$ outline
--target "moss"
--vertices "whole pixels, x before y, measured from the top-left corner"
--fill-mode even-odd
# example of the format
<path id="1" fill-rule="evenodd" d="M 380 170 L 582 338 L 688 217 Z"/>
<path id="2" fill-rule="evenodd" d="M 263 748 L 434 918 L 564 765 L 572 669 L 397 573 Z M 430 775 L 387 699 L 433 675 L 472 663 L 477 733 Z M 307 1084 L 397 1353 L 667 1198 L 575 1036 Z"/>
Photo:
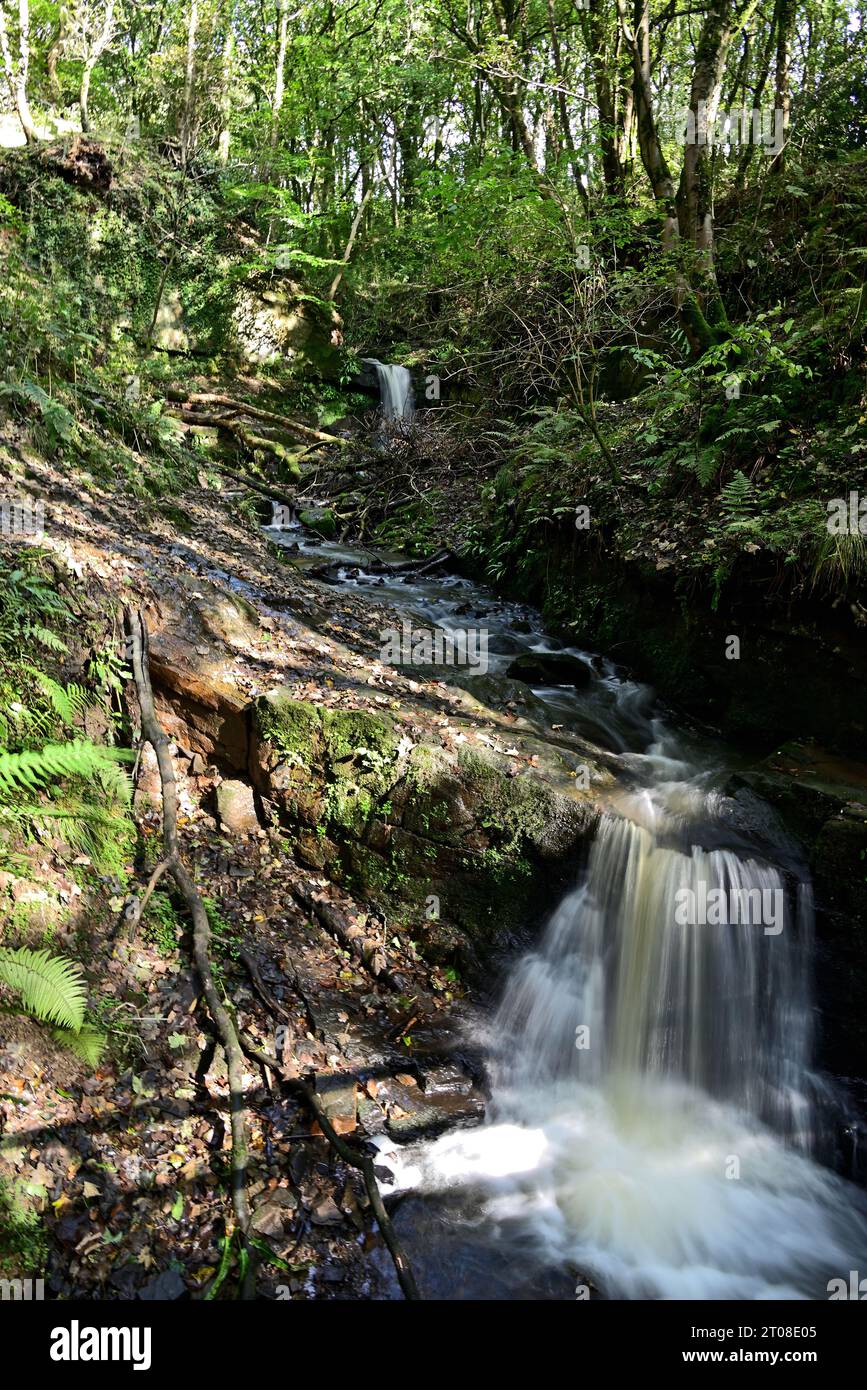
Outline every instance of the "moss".
<path id="1" fill-rule="evenodd" d="M 397 751 L 397 740 L 390 720 L 383 716 L 360 710 L 323 710 L 322 719 L 328 756 L 332 764 L 355 756 L 362 750 L 366 750 L 382 758 L 393 762 Z"/>
<path id="2" fill-rule="evenodd" d="M 316 508 L 299 512 L 299 521 L 305 526 L 313 530 L 325 539 L 333 539 L 337 530 L 337 522 L 333 511 L 328 508 Z"/>
<path id="3" fill-rule="evenodd" d="M 258 730 L 263 739 L 273 744 L 280 754 L 298 756 L 308 765 L 315 761 L 317 746 L 322 730 L 319 708 L 310 702 L 293 699 L 285 692 L 278 690 L 269 693 L 257 701 L 255 708 L 255 718 Z"/>

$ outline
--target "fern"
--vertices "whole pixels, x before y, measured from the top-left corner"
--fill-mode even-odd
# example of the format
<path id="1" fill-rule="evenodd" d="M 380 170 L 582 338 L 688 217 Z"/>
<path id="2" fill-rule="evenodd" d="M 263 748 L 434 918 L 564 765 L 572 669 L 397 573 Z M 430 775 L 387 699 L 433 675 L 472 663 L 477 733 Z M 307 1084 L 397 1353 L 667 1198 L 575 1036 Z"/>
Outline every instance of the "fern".
<path id="1" fill-rule="evenodd" d="M 756 501 L 756 496 L 753 484 L 740 469 L 734 476 L 721 490 L 720 496 L 722 505 L 731 512 L 742 514 L 750 509 Z"/>
<path id="2" fill-rule="evenodd" d="M 60 778 L 78 776 L 92 781 L 97 780 L 127 803 L 129 799 L 129 783 L 124 773 L 117 766 L 118 761 L 131 760 L 133 756 L 130 750 L 118 749 L 95 745 L 88 740 L 78 739 L 62 744 L 47 744 L 42 749 L 0 753 L 0 796 L 22 790 L 35 791 Z"/>
<path id="3" fill-rule="evenodd" d="M 11 806 L 0 805 L 0 823 L 10 822 L 31 840 L 33 827 L 44 833 L 55 826 L 70 849 L 76 853 L 86 855 L 99 871 L 119 876 L 132 851 L 133 830 L 131 821 L 118 812 L 104 809 L 76 798 L 72 799 L 65 797 L 61 806 L 36 803 Z"/>
<path id="4" fill-rule="evenodd" d="M 82 717 L 92 702 L 90 695 L 84 687 L 75 683 L 63 685 L 41 670 L 30 665 L 23 667 L 36 681 L 47 698 L 54 712 L 63 723 L 69 725 L 73 724 L 76 718 Z"/>
<path id="5" fill-rule="evenodd" d="M 40 624 L 28 623 L 24 629 L 24 635 L 33 637 L 41 645 L 52 652 L 64 654 L 68 651 L 68 646 L 61 638 L 50 629 Z"/>
<path id="6" fill-rule="evenodd" d="M 708 486 L 718 472 L 720 465 L 720 455 L 714 447 L 706 447 L 697 452 L 692 464 L 692 468 L 702 487 Z"/>
<path id="7" fill-rule="evenodd" d="M 53 1033 L 54 1039 L 77 1055 L 91 1067 L 96 1067 L 101 1059 L 107 1042 L 107 1035 L 85 1023 L 77 1032 L 66 1028 L 55 1028 Z"/>
<path id="8" fill-rule="evenodd" d="M 0 980 L 20 995 L 26 1011 L 41 1020 L 56 1023 L 77 1033 L 82 1027 L 86 995 L 80 967 L 63 957 L 53 957 L 46 951 L 34 951 L 27 948 L 0 948 Z"/>

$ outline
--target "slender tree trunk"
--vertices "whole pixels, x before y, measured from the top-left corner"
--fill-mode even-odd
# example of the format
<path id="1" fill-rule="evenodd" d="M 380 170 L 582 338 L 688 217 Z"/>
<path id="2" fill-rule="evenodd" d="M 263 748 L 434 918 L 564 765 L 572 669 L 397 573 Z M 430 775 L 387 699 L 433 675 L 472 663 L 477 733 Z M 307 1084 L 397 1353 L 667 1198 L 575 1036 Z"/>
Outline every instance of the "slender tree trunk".
<path id="1" fill-rule="evenodd" d="M 190 0 L 188 18 L 181 142 L 181 151 L 182 165 L 186 167 L 195 142 L 195 130 L 196 44 L 199 15 L 198 0 Z"/>
<path id="2" fill-rule="evenodd" d="M 565 84 L 566 80 L 562 52 L 556 19 L 554 0 L 548 0 L 548 16 L 553 65 L 557 88 L 557 110 L 563 143 L 568 155 L 570 168 L 576 186 L 583 196 L 587 195 L 573 137 L 566 98 Z"/>
<path id="3" fill-rule="evenodd" d="M 223 46 L 221 68 L 221 80 L 219 104 L 220 110 L 220 131 L 218 139 L 218 160 L 223 166 L 228 163 L 231 137 L 230 128 L 232 75 L 234 66 L 235 48 L 235 38 L 233 26 L 233 11 L 231 3 L 227 8 L 226 21 L 226 32 Z"/>
<path id="4" fill-rule="evenodd" d="M 368 188 L 362 198 L 353 221 L 340 266 L 332 282 L 327 296 L 330 301 L 334 300 L 341 283 L 353 249 L 372 189 Z"/>
<path id="5" fill-rule="evenodd" d="M 737 11 L 730 0 L 710 0 L 697 45 L 689 102 L 694 123 L 693 138 L 687 139 L 677 199 L 678 222 L 681 236 L 692 243 L 699 255 L 700 288 L 705 316 L 712 328 L 726 329 L 726 318 L 716 281 L 714 261 L 715 246 L 714 227 L 712 148 L 714 122 L 718 113 L 725 66 L 732 42 L 737 32 L 745 26 L 756 7 L 758 0 L 749 0 Z"/>
<path id="6" fill-rule="evenodd" d="M 774 46 L 774 41 L 779 21 L 779 11 L 784 0 L 776 0 L 773 18 L 767 33 L 755 84 L 751 89 L 752 108 L 759 108 L 762 100 L 769 75 Z M 744 187 L 747 173 L 753 157 L 754 147 L 750 141 L 739 159 L 734 187 L 739 191 Z"/>
<path id="7" fill-rule="evenodd" d="M 278 45 L 271 110 L 270 145 L 273 150 L 276 146 L 278 137 L 279 121 L 285 93 L 285 67 L 288 42 L 288 0 L 279 0 L 279 22 Z"/>
<path id="8" fill-rule="evenodd" d="M 663 150 L 655 114 L 651 81 L 648 10 L 638 1 L 639 11 L 635 27 L 631 23 L 626 7 L 626 0 L 617 0 L 618 12 L 626 41 L 631 55 L 633 68 L 634 100 L 639 151 L 662 220 L 662 244 L 668 249 L 677 241 L 679 233 L 675 201 L 676 191 L 674 179 Z"/>
<path id="9" fill-rule="evenodd" d="M 46 55 L 46 68 L 50 103 L 56 117 L 59 113 L 61 93 L 57 70 L 57 66 L 66 41 L 69 25 L 69 18 L 68 7 L 62 3 L 59 7 L 58 22 L 58 28 Z"/>
<path id="10" fill-rule="evenodd" d="M 579 18 L 590 59 L 599 123 L 602 171 L 605 190 L 614 197 L 622 197 L 624 190 L 624 174 L 620 151 L 621 144 L 615 88 L 611 79 L 607 38 L 599 0 L 590 0 L 589 10 L 579 10 Z"/>
<path id="11" fill-rule="evenodd" d="M 17 64 L 12 56 L 6 21 L 5 0 L 0 0 L 0 50 L 8 86 L 18 114 L 26 142 L 30 144 L 37 140 L 37 132 L 30 109 L 27 93 L 30 53 L 29 35 L 30 27 L 29 0 L 19 0 L 18 10 L 19 20 L 19 52 Z"/>
<path id="12" fill-rule="evenodd" d="M 777 37 L 776 60 L 774 129 L 776 129 L 777 112 L 781 112 L 780 121 L 782 147 L 775 154 L 771 164 L 771 172 L 782 173 L 785 162 L 785 146 L 788 136 L 790 117 L 791 96 L 789 75 L 791 42 L 795 24 L 796 10 L 795 0 L 778 0 L 777 15 Z"/>
<path id="13" fill-rule="evenodd" d="M 100 58 L 108 47 L 111 41 L 114 17 L 115 0 L 108 0 L 103 26 L 93 45 L 85 61 L 80 85 L 79 100 L 82 131 L 86 133 L 90 130 L 89 113 L 89 96 L 92 74 Z"/>

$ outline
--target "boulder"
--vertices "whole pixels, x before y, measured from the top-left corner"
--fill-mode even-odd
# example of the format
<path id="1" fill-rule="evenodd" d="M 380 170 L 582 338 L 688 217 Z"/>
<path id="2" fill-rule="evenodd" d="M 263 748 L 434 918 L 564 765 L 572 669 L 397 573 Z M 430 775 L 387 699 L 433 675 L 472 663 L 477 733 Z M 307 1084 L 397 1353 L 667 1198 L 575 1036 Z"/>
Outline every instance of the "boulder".
<path id="1" fill-rule="evenodd" d="M 229 780 L 221 783 L 217 788 L 216 797 L 217 812 L 222 828 L 231 834 L 253 834 L 260 828 L 255 806 L 253 790 L 248 784 L 240 781 Z"/>
<path id="2" fill-rule="evenodd" d="M 337 525 L 334 513 L 330 508 L 309 508 L 299 513 L 299 519 L 302 525 L 314 531 L 324 539 L 331 540 L 336 535 Z"/>
<path id="3" fill-rule="evenodd" d="M 570 685 L 584 688 L 592 678 L 592 668 L 581 658 L 562 652 L 533 652 L 523 654 L 516 658 L 507 669 L 507 677 L 533 685 Z"/>

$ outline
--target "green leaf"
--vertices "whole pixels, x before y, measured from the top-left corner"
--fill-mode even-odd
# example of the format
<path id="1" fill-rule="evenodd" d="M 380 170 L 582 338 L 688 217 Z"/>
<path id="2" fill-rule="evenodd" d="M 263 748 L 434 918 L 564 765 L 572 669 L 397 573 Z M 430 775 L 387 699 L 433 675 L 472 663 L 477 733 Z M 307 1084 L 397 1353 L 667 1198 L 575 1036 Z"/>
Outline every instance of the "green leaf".
<path id="1" fill-rule="evenodd" d="M 86 995 L 81 967 L 63 957 L 53 957 L 46 951 L 35 951 L 25 948 L 12 949 L 0 948 L 0 979 L 20 995 L 25 1009 L 39 1019 L 57 1023 L 76 1032 L 82 1027 Z"/>

